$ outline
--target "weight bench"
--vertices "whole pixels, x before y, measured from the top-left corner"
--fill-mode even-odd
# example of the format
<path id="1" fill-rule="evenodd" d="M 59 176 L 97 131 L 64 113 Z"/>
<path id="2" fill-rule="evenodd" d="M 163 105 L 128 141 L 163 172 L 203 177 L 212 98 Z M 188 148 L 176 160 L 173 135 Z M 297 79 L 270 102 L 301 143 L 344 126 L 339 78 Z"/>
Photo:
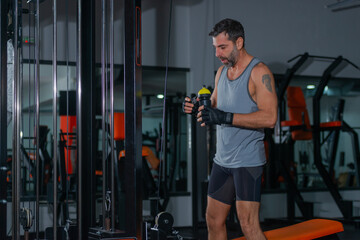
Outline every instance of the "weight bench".
<path id="1" fill-rule="evenodd" d="M 336 234 L 336 233 L 344 231 L 342 223 L 333 220 L 319 219 L 313 219 L 307 221 L 289 226 L 268 231 L 264 232 L 264 233 L 268 240 L 302 240 L 323 239 L 339 239 Z M 241 237 L 232 240 L 245 240 L 245 237 Z"/>

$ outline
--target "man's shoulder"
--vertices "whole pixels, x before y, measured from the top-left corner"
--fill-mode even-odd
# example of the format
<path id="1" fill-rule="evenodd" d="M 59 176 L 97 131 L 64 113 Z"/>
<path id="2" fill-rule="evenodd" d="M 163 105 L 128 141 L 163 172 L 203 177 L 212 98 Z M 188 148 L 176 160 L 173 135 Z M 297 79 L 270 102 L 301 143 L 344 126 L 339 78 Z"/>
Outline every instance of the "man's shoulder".
<path id="1" fill-rule="evenodd" d="M 254 66 L 253 71 L 269 71 L 269 70 L 268 66 L 264 63 L 260 61 L 259 63 Z"/>
<path id="2" fill-rule="evenodd" d="M 222 71 L 225 67 L 226 66 L 222 65 L 218 68 L 217 73 L 221 73 Z"/>
<path id="3" fill-rule="evenodd" d="M 265 63 L 261 62 L 258 63 L 258 64 L 253 67 L 251 74 L 251 76 L 256 78 L 258 76 L 262 76 L 262 75 L 271 73 L 270 69 L 268 67 Z"/>
<path id="4" fill-rule="evenodd" d="M 217 82 L 218 81 L 223 70 L 225 66 L 223 65 L 219 67 L 216 74 L 215 81 Z"/>

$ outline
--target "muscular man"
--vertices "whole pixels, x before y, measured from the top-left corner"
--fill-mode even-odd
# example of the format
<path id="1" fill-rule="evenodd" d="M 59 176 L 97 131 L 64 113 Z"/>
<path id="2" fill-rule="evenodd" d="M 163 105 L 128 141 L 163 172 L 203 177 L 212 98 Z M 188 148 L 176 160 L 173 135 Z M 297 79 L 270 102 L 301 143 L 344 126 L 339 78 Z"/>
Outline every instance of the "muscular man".
<path id="1" fill-rule="evenodd" d="M 215 25 L 213 29 L 209 34 L 213 39 L 216 55 L 224 65 L 218 69 L 215 79 L 215 86 L 211 97 L 212 107 L 198 107 L 197 120 L 203 126 L 217 123 L 217 148 L 209 183 L 206 217 L 208 229 L 208 239 L 213 240 L 227 239 L 227 233 L 225 223 L 232 203 L 235 199 L 237 212 L 242 230 L 247 240 L 257 240 L 266 239 L 260 227 L 259 218 L 261 183 L 261 178 L 265 162 L 264 137 L 264 128 L 273 128 L 277 119 L 277 99 L 273 76 L 267 66 L 258 59 L 250 55 L 245 49 L 244 27 L 237 21 L 230 19 L 224 19 Z M 194 105 L 186 97 L 183 109 L 185 113 L 194 113 Z"/>

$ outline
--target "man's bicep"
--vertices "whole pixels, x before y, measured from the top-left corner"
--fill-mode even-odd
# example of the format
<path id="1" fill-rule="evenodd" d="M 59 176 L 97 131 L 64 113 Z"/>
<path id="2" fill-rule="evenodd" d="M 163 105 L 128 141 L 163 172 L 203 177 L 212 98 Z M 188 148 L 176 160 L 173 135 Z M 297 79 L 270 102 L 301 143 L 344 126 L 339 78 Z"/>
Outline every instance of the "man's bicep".
<path id="1" fill-rule="evenodd" d="M 258 92 L 259 89 L 260 94 L 265 93 L 266 93 L 266 91 L 271 94 L 275 94 L 276 95 L 274 78 L 273 75 L 269 69 L 265 64 L 263 64 L 258 67 L 257 68 L 255 73 L 256 73 L 254 77 L 255 77 L 256 91 Z"/>
<path id="2" fill-rule="evenodd" d="M 273 111 L 277 109 L 277 97 L 275 88 L 275 84 L 273 76 L 270 71 L 266 68 L 265 70 L 261 72 L 261 73 L 256 81 L 256 98 L 259 109 L 265 110 L 269 110 Z"/>
<path id="3" fill-rule="evenodd" d="M 264 87 L 271 93 L 275 92 L 274 85 L 274 81 L 272 75 L 270 73 L 266 73 L 262 75 L 261 79 L 261 83 L 263 86 Z"/>

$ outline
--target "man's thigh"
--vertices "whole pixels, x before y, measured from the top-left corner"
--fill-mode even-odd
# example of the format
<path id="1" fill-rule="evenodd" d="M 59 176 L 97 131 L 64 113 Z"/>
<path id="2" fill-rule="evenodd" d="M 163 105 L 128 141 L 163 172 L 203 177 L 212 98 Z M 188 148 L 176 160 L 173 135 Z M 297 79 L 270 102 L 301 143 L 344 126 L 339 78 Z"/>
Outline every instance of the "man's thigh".
<path id="1" fill-rule="evenodd" d="M 212 198 L 225 204 L 230 205 L 232 204 L 235 198 L 235 193 L 234 180 L 230 170 L 226 168 L 220 166 L 215 163 L 214 162 L 212 169 L 209 183 L 208 192 L 208 196 Z"/>
<path id="2" fill-rule="evenodd" d="M 251 222 L 258 222 L 259 220 L 259 216 L 260 202 L 250 201 L 236 201 L 236 204 L 237 214 L 240 221 L 240 223 L 243 219 L 248 220 Z"/>
<path id="3" fill-rule="evenodd" d="M 261 182 L 263 170 L 263 166 L 256 167 L 244 167 L 231 169 L 235 187 L 236 199 L 238 201 L 251 201 L 260 202 L 261 198 Z"/>
<path id="4" fill-rule="evenodd" d="M 207 211 L 206 209 L 207 217 L 214 219 L 216 219 L 221 222 L 225 222 L 231 207 L 231 205 L 221 202 L 209 196 L 208 195 L 207 202 Z"/>

